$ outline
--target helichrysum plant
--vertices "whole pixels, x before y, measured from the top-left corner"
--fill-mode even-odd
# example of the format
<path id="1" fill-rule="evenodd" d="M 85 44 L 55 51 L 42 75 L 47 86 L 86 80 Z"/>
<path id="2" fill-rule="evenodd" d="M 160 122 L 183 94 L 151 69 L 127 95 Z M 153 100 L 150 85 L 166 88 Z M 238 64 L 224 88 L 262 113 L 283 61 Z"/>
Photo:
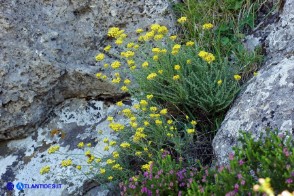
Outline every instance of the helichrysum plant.
<path id="1" fill-rule="evenodd" d="M 120 48 L 121 52 L 112 51 L 108 49 L 104 52 L 110 52 L 122 60 L 116 60 L 109 64 L 103 64 L 103 54 L 99 53 L 96 58 L 106 69 L 110 69 L 112 73 L 111 82 L 118 85 L 122 91 L 131 93 L 133 97 L 138 98 L 143 94 L 144 97 L 149 94 L 153 96 L 155 102 L 160 103 L 164 102 L 167 107 L 176 114 L 186 114 L 196 119 L 202 117 L 207 124 L 210 119 L 223 113 L 232 102 L 239 91 L 239 81 L 241 77 L 238 73 L 238 69 L 232 68 L 226 60 L 221 60 L 212 53 L 203 49 L 193 41 L 189 41 L 179 44 L 175 35 L 168 36 L 168 29 L 164 26 L 157 24 L 152 24 L 148 32 L 143 32 L 141 28 L 136 31 L 138 35 L 137 39 L 129 39 L 122 29 L 115 27 L 110 28 L 108 34 Z M 208 23 L 203 26 L 204 31 L 208 31 L 214 26 Z M 95 74 L 100 79 L 107 78 L 102 72 Z M 182 24 L 186 22 L 186 18 L 182 17 L 177 21 Z"/>

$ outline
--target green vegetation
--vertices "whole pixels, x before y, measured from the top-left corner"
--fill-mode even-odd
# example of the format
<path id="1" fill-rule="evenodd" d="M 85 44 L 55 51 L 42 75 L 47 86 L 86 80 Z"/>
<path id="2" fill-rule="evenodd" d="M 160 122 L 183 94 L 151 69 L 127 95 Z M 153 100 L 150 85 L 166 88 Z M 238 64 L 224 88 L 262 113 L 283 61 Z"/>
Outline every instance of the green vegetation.
<path id="1" fill-rule="evenodd" d="M 267 193 L 268 195 L 280 193 L 286 189 L 293 191 L 294 187 L 293 179 L 294 177 L 294 141 L 291 133 L 279 134 L 279 130 L 267 130 L 265 134 L 260 136 L 263 139 L 256 142 L 250 134 L 244 132 L 240 138 L 241 145 L 237 148 L 234 148 L 234 152 L 229 155 L 230 162 L 228 166 L 221 166 L 209 168 L 201 166 L 201 164 L 195 166 L 185 167 L 181 160 L 177 162 L 171 159 L 171 156 L 166 152 L 161 155 L 163 159 L 152 165 L 151 169 L 143 174 L 138 175 L 132 178 L 125 184 L 121 184 L 121 190 L 128 195 L 140 194 L 145 195 L 152 192 L 155 196 L 158 193 L 165 195 L 181 193 L 183 195 L 187 194 L 192 196 L 197 195 L 236 195 L 253 194 L 258 191 Z M 269 185 L 268 181 L 261 178 L 265 176 L 269 177 L 272 186 Z M 262 186 L 257 185 L 258 178 Z"/>

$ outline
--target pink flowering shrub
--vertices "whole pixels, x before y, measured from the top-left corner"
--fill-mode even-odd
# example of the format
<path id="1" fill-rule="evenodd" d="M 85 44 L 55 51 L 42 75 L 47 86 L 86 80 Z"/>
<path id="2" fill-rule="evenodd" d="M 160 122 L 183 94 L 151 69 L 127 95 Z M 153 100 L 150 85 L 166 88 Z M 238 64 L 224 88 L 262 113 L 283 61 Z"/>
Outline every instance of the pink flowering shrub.
<path id="1" fill-rule="evenodd" d="M 234 148 L 234 153 L 229 155 L 229 165 L 225 166 L 219 166 L 215 168 L 211 168 L 210 171 L 204 170 L 197 174 L 203 176 L 202 180 L 194 180 L 191 187 L 188 191 L 190 195 L 202 194 L 207 195 L 215 194 L 216 195 L 239 195 L 251 193 L 254 195 L 253 186 L 258 183 L 258 179 L 268 177 L 271 181 L 272 187 L 278 194 L 286 189 L 291 192 L 294 191 L 294 142 L 293 137 L 291 133 L 279 134 L 277 130 L 273 131 L 267 130 L 265 135 L 261 134 L 261 139 L 257 141 L 248 133 L 242 133 L 242 137 L 240 139 L 242 146 L 238 148 Z"/>
<path id="2" fill-rule="evenodd" d="M 198 169 L 194 167 L 183 167 L 183 160 L 174 161 L 171 157 L 167 152 L 163 152 L 162 156 L 162 160 L 158 162 L 160 165 L 155 165 L 151 164 L 148 170 L 145 171 L 136 176 L 131 177 L 126 183 L 120 183 L 121 195 L 183 195 L 190 186 L 198 172 Z"/>

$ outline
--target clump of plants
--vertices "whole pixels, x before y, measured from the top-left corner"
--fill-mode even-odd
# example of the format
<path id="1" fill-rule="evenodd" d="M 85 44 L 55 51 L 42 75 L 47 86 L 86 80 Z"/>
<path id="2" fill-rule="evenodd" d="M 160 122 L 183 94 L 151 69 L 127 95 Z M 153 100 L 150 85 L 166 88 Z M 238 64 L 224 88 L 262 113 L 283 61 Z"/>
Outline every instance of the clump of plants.
<path id="1" fill-rule="evenodd" d="M 253 187 L 258 183 L 258 179 L 265 178 L 270 179 L 272 193 L 275 194 L 279 193 L 285 190 L 294 191 L 294 144 L 293 135 L 290 133 L 279 134 L 279 130 L 266 130 L 265 134 L 260 134 L 260 139 L 256 140 L 258 138 L 253 138 L 251 134 L 243 132 L 240 138 L 240 147 L 235 147 L 233 153 L 229 155 L 229 165 L 225 166 L 219 166 L 215 168 L 211 168 L 208 172 L 203 171 L 198 174 L 201 176 L 205 176 L 205 180 L 195 180 L 192 184 L 191 188 L 188 191 L 189 195 L 205 194 L 228 195 L 238 195 L 246 193 L 254 194 L 255 191 L 260 191 L 267 187 L 266 185 Z M 261 179 L 262 184 L 265 182 Z"/>
<path id="2" fill-rule="evenodd" d="M 158 157 L 160 161 L 152 162 L 146 165 L 146 170 L 131 178 L 125 182 L 120 184 L 121 191 L 121 195 L 187 195 L 233 195 L 254 194 L 257 192 L 263 192 L 269 195 L 275 195 L 286 190 L 292 192 L 294 191 L 294 185 L 293 181 L 294 177 L 294 142 L 292 133 L 278 134 L 278 130 L 267 130 L 265 135 L 261 135 L 259 140 L 254 139 L 252 135 L 244 132 L 240 138 L 240 146 L 234 148 L 233 153 L 229 155 L 229 164 L 224 166 L 211 167 L 203 166 L 198 162 L 191 166 L 187 167 L 182 160 L 173 160 L 167 151 L 163 152 L 162 157 Z"/>
<path id="3" fill-rule="evenodd" d="M 143 96 L 150 95 L 154 97 L 153 101 L 166 107 L 172 114 L 178 118 L 188 116 L 199 121 L 199 125 L 206 126 L 206 129 L 214 131 L 215 127 L 215 119 L 220 119 L 239 91 L 240 69 L 237 67 L 232 67 L 229 62 L 221 57 L 216 57 L 213 53 L 203 50 L 203 47 L 194 41 L 188 41 L 182 44 L 177 41 L 177 36 L 173 35 L 167 37 L 168 31 L 167 27 L 157 24 L 150 25 L 149 31 L 145 32 L 141 29 L 137 29 L 138 37 L 136 40 L 127 39 L 127 35 L 121 29 L 114 27 L 109 30 L 108 34 L 120 48 L 121 52 L 117 54 L 117 49 L 111 50 L 110 46 L 106 46 L 105 50 L 112 56 L 116 56 L 121 59 L 108 64 L 104 64 L 104 68 L 112 70 L 112 83 L 119 85 L 121 90 L 129 93 L 135 98 L 139 99 Z M 211 23 L 204 24 L 203 33 L 210 34 L 210 30 L 214 27 Z M 96 61 L 102 61 L 105 55 L 101 53 L 96 56 Z M 179 24 L 184 24 L 187 19 L 183 17 L 178 20 Z M 97 78 L 102 79 L 106 77 L 101 73 L 97 73 Z M 130 85 L 132 81 L 135 85 Z M 125 80 L 121 79 L 126 76 Z"/>
<path id="4" fill-rule="evenodd" d="M 247 51 L 243 44 L 245 34 L 250 34 L 259 25 L 257 21 L 264 21 L 269 18 L 274 16 L 274 14 L 277 10 L 280 3 L 279 1 L 262 0 L 218 0 L 220 1 L 210 0 L 201 1 L 195 0 L 184 0 L 183 2 L 175 4 L 174 9 L 177 15 L 187 17 L 187 22 L 181 29 L 182 39 L 194 40 L 201 45 L 204 49 L 212 51 L 217 56 L 229 60 L 232 66 L 238 66 L 241 70 L 241 76 L 245 82 L 253 73 L 257 71 L 260 66 L 262 59 L 262 53 L 261 48 L 258 48 L 254 51 Z M 202 29 L 207 27 L 201 25 L 206 23 L 211 23 L 215 25 L 210 35 L 203 33 Z"/>

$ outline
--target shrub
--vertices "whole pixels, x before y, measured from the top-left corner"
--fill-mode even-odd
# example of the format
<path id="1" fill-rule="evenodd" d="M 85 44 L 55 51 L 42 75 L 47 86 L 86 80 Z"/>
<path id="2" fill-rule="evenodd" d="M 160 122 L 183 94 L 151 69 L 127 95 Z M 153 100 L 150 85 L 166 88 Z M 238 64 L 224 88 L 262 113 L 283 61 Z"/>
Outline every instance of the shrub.
<path id="1" fill-rule="evenodd" d="M 123 60 L 112 62 L 110 66 L 105 66 L 108 68 L 122 71 L 116 74 L 112 82 L 119 85 L 122 91 L 130 92 L 133 97 L 138 99 L 149 94 L 154 96 L 153 102 L 164 105 L 172 114 L 178 118 L 183 114 L 195 119 L 199 120 L 201 126 L 210 123 L 209 130 L 214 130 L 214 119 L 221 117 L 232 102 L 239 91 L 239 81 L 241 78 L 238 74 L 240 70 L 235 66 L 233 66 L 225 59 L 215 57 L 212 53 L 202 50 L 200 46 L 192 41 L 181 44 L 175 41 L 175 36 L 167 37 L 168 29 L 164 26 L 157 24 L 153 24 L 147 32 L 143 34 L 141 30 L 136 41 L 129 41 L 123 31 L 118 28 L 111 28 L 108 34 L 115 38 L 116 42 L 121 48 L 120 58 Z M 121 78 L 122 75 L 126 76 L 126 73 L 132 73 L 127 76 L 129 80 L 136 85 L 130 86 L 126 85 Z M 103 60 L 101 53 L 95 58 L 99 61 Z M 119 56 L 115 51 L 110 51 L 112 55 Z M 99 73 L 96 76 L 101 79 L 103 74 Z M 184 23 L 184 18 L 179 22 Z"/>
<path id="2" fill-rule="evenodd" d="M 240 138 L 241 146 L 237 148 L 234 148 L 234 153 L 229 155 L 230 162 L 228 166 L 220 166 L 214 169 L 212 168 L 209 173 L 202 171 L 202 175 L 205 176 L 205 181 L 195 180 L 192 187 L 189 191 L 189 195 L 203 194 L 230 195 L 234 195 L 248 193 L 253 193 L 253 187 L 259 178 L 267 177 L 271 179 L 272 189 L 279 193 L 286 189 L 290 191 L 294 191 L 294 185 L 293 181 L 294 177 L 294 141 L 291 133 L 279 134 L 277 130 L 273 131 L 267 130 L 265 134 L 260 135 L 261 139 L 256 141 L 249 133 L 243 132 Z"/>

